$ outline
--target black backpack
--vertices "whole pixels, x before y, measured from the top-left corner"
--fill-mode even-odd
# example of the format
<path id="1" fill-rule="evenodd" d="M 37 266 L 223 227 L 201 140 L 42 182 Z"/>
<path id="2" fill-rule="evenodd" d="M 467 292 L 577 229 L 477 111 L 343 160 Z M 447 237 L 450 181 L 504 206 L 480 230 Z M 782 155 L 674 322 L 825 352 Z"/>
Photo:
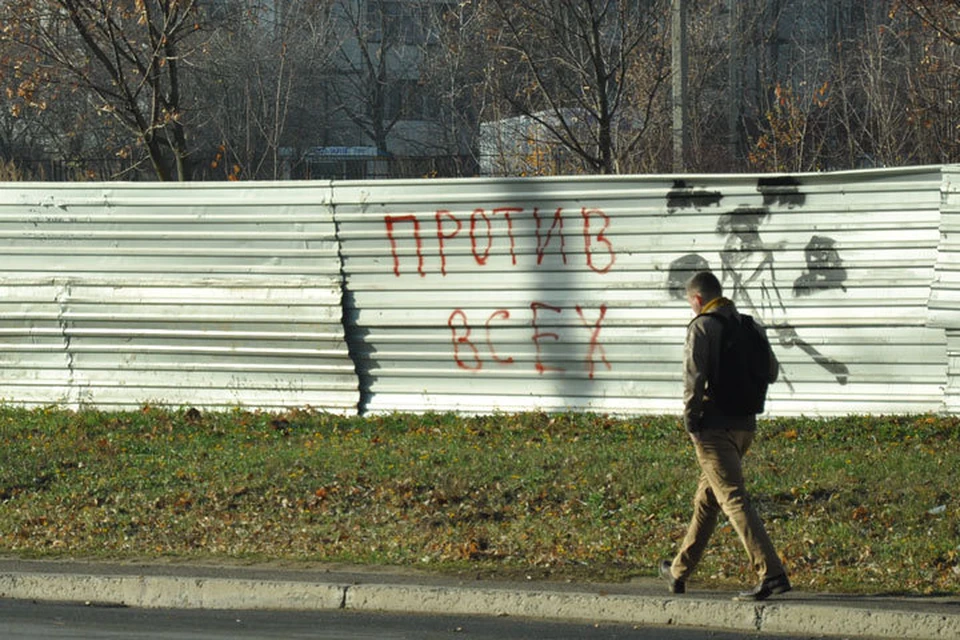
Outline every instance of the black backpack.
<path id="1" fill-rule="evenodd" d="M 763 412 L 769 380 L 771 348 L 765 334 L 750 315 L 740 313 L 740 320 L 717 313 L 703 314 L 719 319 L 723 324 L 722 340 L 719 366 L 714 369 L 717 373 L 710 372 L 708 376 L 708 394 L 713 404 L 723 415 L 732 416 L 756 415 Z"/>

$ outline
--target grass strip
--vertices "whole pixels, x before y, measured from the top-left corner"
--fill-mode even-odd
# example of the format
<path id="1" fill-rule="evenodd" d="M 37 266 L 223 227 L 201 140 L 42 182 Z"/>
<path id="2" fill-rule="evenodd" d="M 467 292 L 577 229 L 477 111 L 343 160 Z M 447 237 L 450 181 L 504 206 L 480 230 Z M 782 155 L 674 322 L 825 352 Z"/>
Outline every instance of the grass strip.
<path id="1" fill-rule="evenodd" d="M 225 562 L 271 561 L 413 566 L 440 572 L 515 578 L 609 581 L 654 574 L 657 559 L 671 556 L 685 531 L 698 474 L 692 448 L 674 416 L 621 418 L 587 414 L 527 414 L 468 417 L 446 414 L 340 417 L 306 409 L 277 414 L 244 411 L 212 412 L 147 408 L 128 412 L 0 407 L 0 553 L 22 557 Z M 921 415 L 763 420 L 746 464 L 749 488 L 797 588 L 854 593 L 957 593 L 960 580 L 960 419 Z M 701 587 L 718 588 L 754 582 L 734 532 L 722 521 L 696 579 Z"/>

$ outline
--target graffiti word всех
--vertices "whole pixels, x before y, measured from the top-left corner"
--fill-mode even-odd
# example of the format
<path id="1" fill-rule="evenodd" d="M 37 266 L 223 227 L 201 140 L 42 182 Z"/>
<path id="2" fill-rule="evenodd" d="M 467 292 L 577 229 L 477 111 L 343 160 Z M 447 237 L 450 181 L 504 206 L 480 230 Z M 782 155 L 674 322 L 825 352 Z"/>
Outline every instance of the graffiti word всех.
<path id="1" fill-rule="evenodd" d="M 495 346 L 491 333 L 495 323 L 507 321 L 512 317 L 508 309 L 497 309 L 484 320 L 482 331 L 477 324 L 472 326 L 465 310 L 455 309 L 448 318 L 448 325 L 452 333 L 453 356 L 458 368 L 474 372 L 483 369 L 485 361 L 481 353 L 481 346 L 485 347 L 489 359 L 505 366 L 514 365 L 514 358 L 503 354 Z M 544 314 L 555 317 L 570 311 L 542 302 L 532 302 L 530 306 L 532 331 L 531 338 L 535 346 L 535 358 L 534 367 L 539 374 L 550 372 L 564 373 L 567 369 L 544 362 L 544 344 L 560 342 L 561 334 L 543 329 L 541 324 Z M 598 317 L 594 320 L 588 319 L 582 307 L 576 304 L 575 310 L 582 326 L 591 333 L 585 361 L 586 369 L 590 378 L 594 378 L 598 359 L 608 370 L 612 369 L 600 340 L 601 325 L 606 315 L 607 305 L 600 305 Z"/>

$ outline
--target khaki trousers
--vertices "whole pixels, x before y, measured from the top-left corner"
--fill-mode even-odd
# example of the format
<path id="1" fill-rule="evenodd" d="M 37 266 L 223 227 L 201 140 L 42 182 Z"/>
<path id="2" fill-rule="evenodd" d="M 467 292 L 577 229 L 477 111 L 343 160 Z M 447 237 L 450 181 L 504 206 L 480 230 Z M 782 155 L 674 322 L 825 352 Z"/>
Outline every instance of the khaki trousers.
<path id="1" fill-rule="evenodd" d="M 742 469 L 742 460 L 753 440 L 754 432 L 717 428 L 702 430 L 699 441 L 694 444 L 701 472 L 699 483 L 694 499 L 694 512 L 686 535 L 672 564 L 674 578 L 685 580 L 692 574 L 704 554 L 708 541 L 716 526 L 719 512 L 723 511 L 742 542 L 752 566 L 762 581 L 786 573 L 760 518 L 753 507 L 745 487 Z"/>

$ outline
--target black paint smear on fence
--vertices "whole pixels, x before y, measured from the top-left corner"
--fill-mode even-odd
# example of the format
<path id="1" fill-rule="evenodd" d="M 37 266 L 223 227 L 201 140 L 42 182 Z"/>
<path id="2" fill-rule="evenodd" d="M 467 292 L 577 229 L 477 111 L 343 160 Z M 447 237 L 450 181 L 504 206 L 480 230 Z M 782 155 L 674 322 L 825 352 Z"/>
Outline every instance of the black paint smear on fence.
<path id="1" fill-rule="evenodd" d="M 795 178 L 790 176 L 763 177 L 758 180 L 757 189 L 763 196 L 763 206 L 766 207 L 778 204 L 790 207 L 796 207 L 805 205 L 806 194 L 800 192 L 801 182 Z"/>
<path id="2" fill-rule="evenodd" d="M 683 180 L 675 180 L 672 188 L 667 194 L 667 206 L 670 213 L 679 209 L 700 208 L 710 206 L 719 206 L 723 196 L 721 192 L 695 188 L 689 185 Z"/>

